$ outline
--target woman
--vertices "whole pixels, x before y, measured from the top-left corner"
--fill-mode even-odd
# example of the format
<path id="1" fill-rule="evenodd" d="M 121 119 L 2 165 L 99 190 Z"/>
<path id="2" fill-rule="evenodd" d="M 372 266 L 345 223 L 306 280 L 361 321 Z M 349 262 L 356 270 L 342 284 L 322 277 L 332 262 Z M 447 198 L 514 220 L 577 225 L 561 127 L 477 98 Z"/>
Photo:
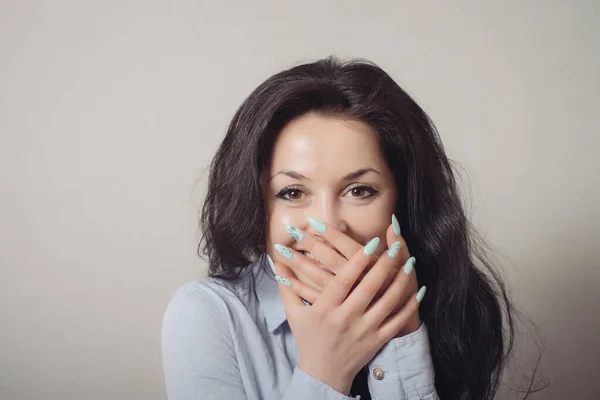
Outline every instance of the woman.
<path id="1" fill-rule="evenodd" d="M 474 246 L 473 235 L 462 207 L 455 179 L 435 128 L 425 112 L 381 69 L 366 61 L 341 62 L 331 58 L 289 69 L 269 78 L 254 91 L 239 108 L 211 165 L 208 193 L 201 217 L 203 233 L 202 249 L 209 261 L 209 277 L 182 287 L 170 302 L 163 324 L 163 362 L 169 399 L 422 399 L 492 399 L 498 388 L 499 378 L 513 337 L 512 310 L 501 280 L 489 266 L 484 273 L 474 265 L 478 262 L 487 267 L 485 255 Z"/>

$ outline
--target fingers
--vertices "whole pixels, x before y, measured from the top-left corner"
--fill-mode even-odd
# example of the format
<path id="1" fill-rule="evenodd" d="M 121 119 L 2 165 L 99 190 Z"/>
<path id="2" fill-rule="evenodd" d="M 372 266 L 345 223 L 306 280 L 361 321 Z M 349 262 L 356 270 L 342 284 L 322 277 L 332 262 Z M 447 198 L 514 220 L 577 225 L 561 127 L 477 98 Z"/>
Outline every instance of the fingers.
<path id="1" fill-rule="evenodd" d="M 286 287 L 299 297 L 311 303 L 314 303 L 318 297 L 319 293 L 315 290 L 309 286 L 296 279 L 293 272 L 288 267 L 283 264 L 278 263 L 276 267 L 279 273 L 277 276 L 287 279 L 291 286 L 287 286 L 287 282 L 276 278 L 280 284 Z"/>
<path id="2" fill-rule="evenodd" d="M 406 243 L 401 235 L 400 226 L 397 219 L 393 213 L 392 217 L 391 224 L 388 228 L 386 234 L 386 242 L 389 249 L 392 245 L 392 244 L 398 241 L 401 243 L 401 251 L 399 254 L 399 259 L 405 260 L 409 258 L 410 256 Z"/>
<path id="3" fill-rule="evenodd" d="M 393 213 L 391 221 L 391 224 L 388 228 L 386 234 L 386 240 L 388 247 L 392 247 L 393 243 L 398 242 L 400 243 L 400 251 L 398 257 L 398 259 L 403 261 L 408 260 L 411 256 L 405 241 L 403 237 L 401 236 L 400 225 L 397 219 Z M 385 291 L 389 286 L 394 279 L 397 273 L 397 270 L 392 270 L 379 291 L 376 296 L 376 299 L 383 295 Z M 400 266 L 403 264 L 399 264 Z"/>
<path id="4" fill-rule="evenodd" d="M 276 280 L 280 283 L 278 284 L 281 299 L 285 310 L 286 317 L 290 320 L 293 313 L 294 315 L 295 310 L 304 305 L 300 296 L 299 296 L 291 290 L 291 283 L 288 278 L 278 275 L 276 275 Z"/>
<path id="5" fill-rule="evenodd" d="M 309 259 L 302 254 L 290 248 L 276 243 L 275 248 L 277 257 L 281 262 L 290 267 L 296 276 L 301 276 L 307 278 L 307 284 L 311 285 L 316 290 L 322 290 L 327 285 L 334 275 L 333 275 L 317 265 L 315 262 Z"/>
<path id="6" fill-rule="evenodd" d="M 415 293 L 415 285 L 411 285 L 411 280 L 414 279 L 414 268 L 415 260 L 412 256 L 402 268 L 402 271 L 397 273 L 393 281 L 382 296 L 369 307 L 365 314 L 365 320 L 372 326 L 378 326 L 390 315 L 394 313 L 399 306 L 406 302 L 407 293 Z"/>
<path id="7" fill-rule="evenodd" d="M 390 227 L 388 229 L 386 237 L 388 246 L 392 244 L 391 243 L 395 242 L 397 237 L 401 237 L 401 229 L 399 221 L 395 215 L 396 214 L 392 214 Z"/>
<path id="8" fill-rule="evenodd" d="M 320 221 L 310 217 L 308 221 L 314 234 L 324 239 L 329 243 L 347 259 L 352 258 L 361 248 L 363 246 L 342 232 L 335 228 Z"/>
<path id="9" fill-rule="evenodd" d="M 324 289 L 316 303 L 321 302 L 333 307 L 339 306 L 346 298 L 352 289 L 354 285 L 365 269 L 376 259 L 373 255 L 380 244 L 380 239 L 376 237 L 369 242 L 363 249 L 355 253 L 342 270 L 331 281 Z"/>
<path id="10" fill-rule="evenodd" d="M 414 315 L 418 313 L 419 305 L 425 294 L 426 288 L 424 285 L 416 294 L 412 296 L 400 310 L 381 325 L 378 331 L 380 338 L 380 342 L 385 343 L 391 339 L 406 326 Z"/>
<path id="11" fill-rule="evenodd" d="M 350 313 L 359 315 L 363 314 L 374 298 L 382 289 L 385 290 L 384 297 L 389 288 L 386 291 L 384 285 L 389 276 L 401 275 L 397 273 L 399 267 L 396 266 L 400 263 L 399 255 L 401 248 L 400 242 L 395 242 L 386 253 L 383 254 L 355 288 L 350 293 L 342 306 Z M 387 315 L 393 310 L 389 310 Z M 408 278 L 403 280 L 407 282 Z"/>
<path id="12" fill-rule="evenodd" d="M 289 225 L 285 227 L 288 233 L 298 244 L 295 248 L 308 252 L 321 264 L 336 274 L 345 263 L 348 260 L 336 250 L 328 246 L 310 233 L 303 231 L 293 225 Z"/>

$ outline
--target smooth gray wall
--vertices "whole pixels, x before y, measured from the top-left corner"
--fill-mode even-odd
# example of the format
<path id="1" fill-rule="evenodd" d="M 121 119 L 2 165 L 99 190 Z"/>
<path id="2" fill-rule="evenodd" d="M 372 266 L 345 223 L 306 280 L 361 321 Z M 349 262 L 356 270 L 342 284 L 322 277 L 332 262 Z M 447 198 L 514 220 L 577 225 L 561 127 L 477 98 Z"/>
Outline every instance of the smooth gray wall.
<path id="1" fill-rule="evenodd" d="M 548 346 L 542 370 L 552 382 L 551 391 L 533 399 L 597 398 L 599 361 L 600 167 L 599 136 L 600 6 L 594 1 L 314 1 L 293 2 L 271 1 L 31 1 L 1 0 L 0 11 L 0 399 L 165 399 L 159 349 L 161 317 L 171 295 L 182 283 L 205 275 L 205 264 L 195 256 L 197 210 L 204 194 L 205 179 L 194 185 L 209 162 L 237 106 L 265 77 L 299 61 L 333 55 L 366 57 L 380 64 L 428 111 L 438 127 L 449 154 L 467 171 L 473 191 L 473 219 L 502 255 L 515 300 L 537 323 Z"/>

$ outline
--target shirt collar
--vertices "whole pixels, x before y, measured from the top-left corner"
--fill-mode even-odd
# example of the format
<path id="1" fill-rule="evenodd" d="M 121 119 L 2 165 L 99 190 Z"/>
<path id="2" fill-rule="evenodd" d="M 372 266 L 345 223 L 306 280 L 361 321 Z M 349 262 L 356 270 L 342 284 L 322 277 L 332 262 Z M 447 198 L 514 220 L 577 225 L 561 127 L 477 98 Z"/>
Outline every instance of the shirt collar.
<path id="1" fill-rule="evenodd" d="M 260 306 L 263 311 L 269 332 L 273 332 L 283 324 L 287 320 L 283 303 L 280 297 L 279 292 L 278 284 L 272 276 L 266 272 L 266 268 L 269 268 L 265 257 L 256 263 L 254 271 L 255 281 L 255 290 Z"/>

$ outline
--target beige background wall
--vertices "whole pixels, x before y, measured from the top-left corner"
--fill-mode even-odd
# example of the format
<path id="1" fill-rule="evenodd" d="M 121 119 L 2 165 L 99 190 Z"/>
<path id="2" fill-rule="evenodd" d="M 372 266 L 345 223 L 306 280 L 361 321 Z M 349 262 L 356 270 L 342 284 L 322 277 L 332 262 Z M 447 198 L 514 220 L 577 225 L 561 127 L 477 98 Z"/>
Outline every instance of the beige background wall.
<path id="1" fill-rule="evenodd" d="M 472 183 L 474 220 L 503 256 L 516 301 L 533 317 L 548 345 L 542 371 L 552 382 L 551 391 L 533 399 L 598 398 L 600 273 L 600 106 L 600 5 L 594 1 L 375 1 L 301 2 L 259 1 L 36 1 L 0 0 L 0 399 L 165 399 L 158 342 L 162 315 L 170 296 L 184 282 L 203 276 L 206 267 L 195 255 L 197 209 L 201 203 L 205 181 L 193 186 L 212 156 L 236 107 L 265 77 L 296 62 L 333 54 L 368 58 L 380 64 L 423 105 L 438 126 L 449 155 L 464 167 Z"/>

